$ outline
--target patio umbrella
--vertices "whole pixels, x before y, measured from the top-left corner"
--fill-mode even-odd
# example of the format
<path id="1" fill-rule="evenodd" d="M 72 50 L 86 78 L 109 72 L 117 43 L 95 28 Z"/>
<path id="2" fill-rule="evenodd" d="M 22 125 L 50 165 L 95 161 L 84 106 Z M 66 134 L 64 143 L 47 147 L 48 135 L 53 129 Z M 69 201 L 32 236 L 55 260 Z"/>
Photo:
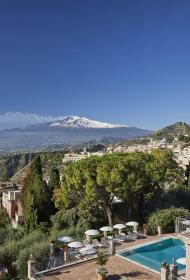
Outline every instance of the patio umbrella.
<path id="1" fill-rule="evenodd" d="M 69 247 L 74 248 L 80 248 L 84 247 L 83 243 L 76 241 L 74 242 L 72 242 L 68 244 Z"/>
<path id="2" fill-rule="evenodd" d="M 122 229 L 126 228 L 126 225 L 122 224 L 117 224 L 113 226 L 114 229 L 118 229 L 119 230 L 119 234 L 121 234 L 122 230 Z"/>
<path id="3" fill-rule="evenodd" d="M 88 230 L 84 233 L 89 236 L 94 236 L 98 234 L 99 234 L 98 230 L 92 229 Z"/>
<path id="4" fill-rule="evenodd" d="M 186 258 L 180 258 L 175 261 L 178 263 L 184 265 L 186 265 Z"/>
<path id="5" fill-rule="evenodd" d="M 111 231 L 114 229 L 108 226 L 103 226 L 105 227 L 101 227 L 100 230 L 100 231 L 104 232 L 104 236 L 106 237 L 107 236 L 107 232 Z"/>
<path id="6" fill-rule="evenodd" d="M 87 230 L 85 233 L 86 237 L 86 241 L 87 239 L 89 243 L 90 242 L 91 244 L 92 240 L 91 237 L 96 235 L 99 234 L 98 230 L 92 229 Z"/>
<path id="7" fill-rule="evenodd" d="M 73 238 L 69 236 L 63 236 L 65 237 L 60 237 L 59 236 L 58 241 L 66 243 L 72 242 L 73 240 Z"/>
<path id="8" fill-rule="evenodd" d="M 136 230 L 138 225 L 139 225 L 139 223 L 135 221 L 131 221 L 125 224 L 128 226 L 134 227 L 134 230 Z"/>

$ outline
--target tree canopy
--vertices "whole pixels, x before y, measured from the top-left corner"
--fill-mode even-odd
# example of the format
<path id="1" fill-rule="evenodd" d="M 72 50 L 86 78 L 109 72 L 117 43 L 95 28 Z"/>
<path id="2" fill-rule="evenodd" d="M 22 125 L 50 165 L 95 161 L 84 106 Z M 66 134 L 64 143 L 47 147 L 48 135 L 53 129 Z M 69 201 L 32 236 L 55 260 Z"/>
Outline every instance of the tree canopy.
<path id="1" fill-rule="evenodd" d="M 168 149 L 163 151 L 155 151 L 150 154 L 144 153 L 118 154 L 112 154 L 101 157 L 92 157 L 69 165 L 64 174 L 60 190 L 56 193 L 54 198 L 56 207 L 61 210 L 65 210 L 77 208 L 78 218 L 86 223 L 97 224 L 102 219 L 105 223 L 107 219 L 111 227 L 113 222 L 112 218 L 114 202 L 115 197 L 119 198 L 126 207 L 126 219 L 138 218 L 141 223 L 147 214 L 146 203 L 150 201 L 154 193 L 161 190 L 165 190 L 170 187 L 173 187 L 183 181 L 184 177 L 182 169 L 178 167 L 177 163 L 173 159 L 171 152 Z"/>

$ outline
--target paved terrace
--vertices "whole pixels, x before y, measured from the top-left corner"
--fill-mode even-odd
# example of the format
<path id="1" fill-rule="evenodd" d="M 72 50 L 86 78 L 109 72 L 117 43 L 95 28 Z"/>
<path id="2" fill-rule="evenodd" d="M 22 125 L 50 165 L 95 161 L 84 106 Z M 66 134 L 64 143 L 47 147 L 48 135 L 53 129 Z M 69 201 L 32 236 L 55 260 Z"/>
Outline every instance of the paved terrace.
<path id="1" fill-rule="evenodd" d="M 108 275 L 106 279 L 109 280 L 120 280 L 125 279 L 130 280 L 134 279 L 141 280 L 149 280 L 147 279 L 156 280 L 160 280 L 160 275 L 152 272 L 121 258 L 118 256 L 110 256 L 106 267 L 108 271 Z M 48 274 L 54 276 L 60 280 L 97 280 L 97 276 L 95 272 L 96 266 L 95 260 L 89 262 L 80 264 L 76 265 L 76 264 L 70 267 L 57 270 Z M 155 236 L 144 239 L 137 240 L 133 242 L 127 242 L 123 243 L 117 247 L 117 251 L 121 250 L 144 243 L 149 242 L 155 240 L 159 240 L 160 238 L 170 236 L 168 235 L 163 235 L 161 236 Z"/>

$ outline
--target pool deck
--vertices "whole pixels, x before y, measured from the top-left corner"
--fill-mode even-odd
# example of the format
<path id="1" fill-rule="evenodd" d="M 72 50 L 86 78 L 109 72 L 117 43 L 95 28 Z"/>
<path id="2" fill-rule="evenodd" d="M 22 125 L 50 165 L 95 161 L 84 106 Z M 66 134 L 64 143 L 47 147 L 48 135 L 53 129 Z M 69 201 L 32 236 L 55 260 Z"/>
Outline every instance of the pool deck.
<path id="1" fill-rule="evenodd" d="M 114 256 L 110 256 L 106 267 L 108 271 L 107 280 L 120 280 L 125 279 L 130 280 L 134 279 L 141 280 L 149 280 L 147 279 L 156 280 L 160 279 L 160 275 L 151 271 L 140 266 L 130 262 L 116 255 Z M 97 276 L 95 272 L 96 266 L 95 261 L 90 261 L 90 262 L 78 264 L 67 268 L 63 268 L 55 271 L 50 274 L 56 277 L 57 279 L 62 280 L 97 280 Z M 122 243 L 117 246 L 117 252 L 122 251 L 125 249 L 143 244 L 148 242 L 160 240 L 158 239 L 172 236 L 171 234 L 167 235 L 166 234 L 159 236 L 151 236 L 145 239 L 140 239 L 133 242 L 128 242 Z"/>

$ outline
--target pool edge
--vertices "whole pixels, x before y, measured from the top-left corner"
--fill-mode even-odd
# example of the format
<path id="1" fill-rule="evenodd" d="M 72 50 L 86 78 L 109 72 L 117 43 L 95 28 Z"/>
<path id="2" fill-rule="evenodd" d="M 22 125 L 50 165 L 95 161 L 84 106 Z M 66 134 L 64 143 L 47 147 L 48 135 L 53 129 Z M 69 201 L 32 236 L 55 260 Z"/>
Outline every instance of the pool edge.
<path id="1" fill-rule="evenodd" d="M 162 240 L 166 240 L 172 238 L 181 240 L 180 239 L 176 237 L 178 236 L 170 235 L 166 237 L 161 237 L 158 239 L 154 240 L 144 243 L 143 243 L 128 247 L 128 248 L 120 250 L 117 251 L 116 256 L 117 256 L 136 265 L 142 267 L 147 270 L 157 274 L 159 275 L 162 273 L 158 271 L 148 267 L 144 265 L 130 259 L 126 257 L 124 257 L 121 255 L 120 254 L 124 252 L 130 251 L 138 248 L 150 245 L 161 241 Z M 181 271 L 180 269 L 179 272 Z"/>

